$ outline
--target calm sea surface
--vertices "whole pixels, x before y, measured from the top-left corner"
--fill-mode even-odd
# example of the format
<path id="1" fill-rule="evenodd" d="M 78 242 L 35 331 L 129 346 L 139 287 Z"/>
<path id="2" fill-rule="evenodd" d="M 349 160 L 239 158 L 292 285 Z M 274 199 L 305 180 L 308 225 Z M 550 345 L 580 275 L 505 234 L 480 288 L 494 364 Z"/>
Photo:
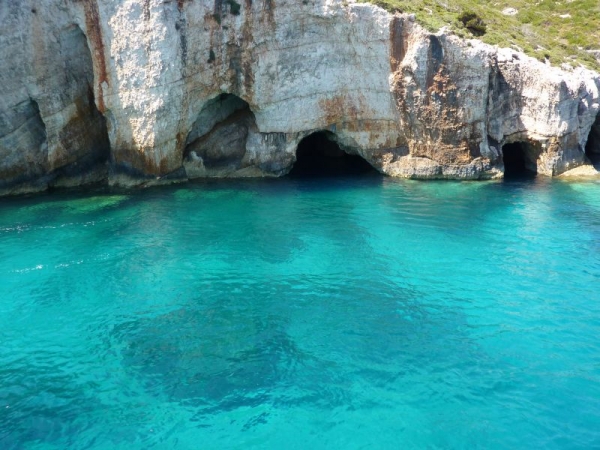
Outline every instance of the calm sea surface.
<path id="1" fill-rule="evenodd" d="M 302 180 L 221 181 L 128 192 L 89 191 L 0 200 L 0 449 L 267 449 L 527 448 L 581 449 L 600 448 L 600 184 L 553 181 L 542 178 L 508 182 L 412 182 L 375 177 Z"/>

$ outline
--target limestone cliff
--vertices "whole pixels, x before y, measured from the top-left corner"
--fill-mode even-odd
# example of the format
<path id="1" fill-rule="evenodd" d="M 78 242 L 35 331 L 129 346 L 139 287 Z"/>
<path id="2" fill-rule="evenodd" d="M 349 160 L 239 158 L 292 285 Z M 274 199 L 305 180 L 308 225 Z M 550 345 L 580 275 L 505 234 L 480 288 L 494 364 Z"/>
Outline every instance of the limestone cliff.
<path id="1" fill-rule="evenodd" d="M 315 131 L 328 130 L 345 152 L 360 155 L 384 174 L 415 178 L 483 179 L 503 176 L 503 146 L 519 141 L 527 165 L 541 174 L 556 175 L 588 162 L 587 157 L 600 152 L 599 75 L 583 69 L 562 71 L 515 52 L 457 38 L 442 31 L 432 35 L 416 24 L 412 16 L 389 13 L 373 5 L 333 0 L 129 0 L 26 0 L 0 3 L 0 189 L 4 194 L 108 179 L 113 184 L 161 183 L 210 176 L 281 176 L 293 167 L 298 142 Z"/>

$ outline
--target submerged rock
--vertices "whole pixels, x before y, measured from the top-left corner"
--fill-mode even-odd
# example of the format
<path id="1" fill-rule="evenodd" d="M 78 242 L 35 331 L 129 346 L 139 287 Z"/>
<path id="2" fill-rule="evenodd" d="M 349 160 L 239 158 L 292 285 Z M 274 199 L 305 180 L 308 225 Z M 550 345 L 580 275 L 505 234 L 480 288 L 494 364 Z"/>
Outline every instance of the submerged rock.
<path id="1" fill-rule="evenodd" d="M 409 178 L 483 179 L 501 177 L 504 172 L 503 146 L 519 142 L 527 168 L 551 177 L 588 163 L 600 146 L 599 97 L 600 75 L 584 69 L 563 71 L 509 49 L 499 49 L 474 40 L 463 40 L 443 30 L 433 35 L 419 26 L 411 15 L 391 14 L 374 5 L 334 0 L 237 2 L 138 0 L 43 0 L 0 3 L 2 64 L 0 70 L 0 191 L 10 193 L 107 180 L 114 184 L 140 184 L 170 182 L 208 176 L 282 176 L 292 169 L 300 140 L 317 131 L 328 131 L 343 151 L 361 156 L 382 173 Z"/>

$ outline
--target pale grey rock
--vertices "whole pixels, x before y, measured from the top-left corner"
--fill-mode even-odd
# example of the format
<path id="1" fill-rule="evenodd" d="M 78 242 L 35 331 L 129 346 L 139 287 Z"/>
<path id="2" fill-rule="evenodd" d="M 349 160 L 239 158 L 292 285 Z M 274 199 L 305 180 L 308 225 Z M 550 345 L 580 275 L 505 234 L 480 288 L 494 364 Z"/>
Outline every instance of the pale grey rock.
<path id="1" fill-rule="evenodd" d="M 299 141 L 315 131 L 328 130 L 346 152 L 360 155 L 386 175 L 413 178 L 487 179 L 503 176 L 503 145 L 520 142 L 529 167 L 549 177 L 586 164 L 600 152 L 599 75 L 583 69 L 560 70 L 509 49 L 499 49 L 474 40 L 462 40 L 443 30 L 434 35 L 421 28 L 411 15 L 391 14 L 374 5 L 337 0 L 240 2 L 238 12 L 234 2 L 199 0 L 25 0 L 18 2 L 0 2 L 0 157 L 0 190 L 5 193 L 100 181 L 108 176 L 111 183 L 124 185 L 168 183 L 197 177 L 282 176 L 292 168 Z"/>
<path id="2" fill-rule="evenodd" d="M 584 166 L 579 166 L 575 168 L 562 173 L 560 176 L 562 178 L 585 178 L 587 179 L 592 178 L 596 178 L 600 180 L 600 172 L 597 168 L 592 165 L 582 165 Z"/>

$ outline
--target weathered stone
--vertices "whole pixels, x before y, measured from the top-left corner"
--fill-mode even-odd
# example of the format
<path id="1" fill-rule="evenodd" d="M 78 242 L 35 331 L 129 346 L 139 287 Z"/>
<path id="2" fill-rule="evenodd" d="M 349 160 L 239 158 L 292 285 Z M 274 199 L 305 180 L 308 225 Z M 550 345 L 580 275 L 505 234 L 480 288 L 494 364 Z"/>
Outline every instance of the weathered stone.
<path id="1" fill-rule="evenodd" d="M 73 21 L 65 5 L 24 1 L 20 2 L 3 2 L 0 6 L 0 20 L 3 24 L 0 40 L 3 60 L 0 70 L 0 193 L 26 192 L 44 189 L 49 186 L 80 184 L 106 177 L 106 162 L 109 156 L 109 141 L 104 118 L 96 106 L 93 91 L 94 76 L 93 63 L 86 37 L 79 25 Z"/>
<path id="2" fill-rule="evenodd" d="M 330 131 L 344 151 L 360 155 L 385 175 L 414 178 L 486 179 L 503 176 L 503 145 L 522 142 L 528 164 L 539 173 L 553 176 L 588 163 L 597 146 L 600 75 L 583 69 L 562 71 L 509 49 L 499 49 L 474 40 L 462 40 L 444 30 L 434 35 L 421 28 L 410 15 L 390 14 L 377 6 L 340 0 L 241 2 L 239 9 L 228 2 L 143 0 L 27 0 L 0 3 L 0 54 L 0 190 L 5 193 L 95 181 L 105 177 L 108 163 L 111 184 L 167 183 L 205 176 L 281 176 L 291 170 L 299 141 L 319 129 Z"/>

